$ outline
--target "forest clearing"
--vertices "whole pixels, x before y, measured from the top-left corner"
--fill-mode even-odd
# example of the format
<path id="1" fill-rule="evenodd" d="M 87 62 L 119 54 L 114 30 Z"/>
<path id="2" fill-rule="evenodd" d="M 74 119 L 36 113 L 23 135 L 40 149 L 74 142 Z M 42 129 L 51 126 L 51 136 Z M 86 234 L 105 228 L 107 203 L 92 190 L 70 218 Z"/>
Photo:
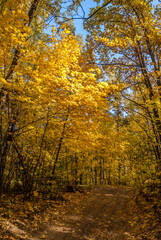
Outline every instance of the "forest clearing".
<path id="1" fill-rule="evenodd" d="M 160 0 L 19 0 L 0 0 L 0 213 L 1 239 L 12 239 L 72 239 L 137 239 L 161 239 L 159 223 L 161 219 L 161 64 L 161 5 Z M 55 217 L 56 225 L 53 224 L 52 216 Z M 38 229 L 44 225 L 44 232 Z"/>

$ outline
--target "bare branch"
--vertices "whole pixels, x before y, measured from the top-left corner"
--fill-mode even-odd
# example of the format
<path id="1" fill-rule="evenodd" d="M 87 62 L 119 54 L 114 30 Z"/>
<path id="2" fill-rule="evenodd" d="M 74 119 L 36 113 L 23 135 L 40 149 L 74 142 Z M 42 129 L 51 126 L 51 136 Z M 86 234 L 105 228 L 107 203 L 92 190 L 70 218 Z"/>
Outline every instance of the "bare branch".
<path id="1" fill-rule="evenodd" d="M 84 19 L 89 20 L 91 18 L 102 9 L 112 2 L 114 0 L 109 0 L 108 2 L 104 4 L 94 12 L 87 18 Z"/>

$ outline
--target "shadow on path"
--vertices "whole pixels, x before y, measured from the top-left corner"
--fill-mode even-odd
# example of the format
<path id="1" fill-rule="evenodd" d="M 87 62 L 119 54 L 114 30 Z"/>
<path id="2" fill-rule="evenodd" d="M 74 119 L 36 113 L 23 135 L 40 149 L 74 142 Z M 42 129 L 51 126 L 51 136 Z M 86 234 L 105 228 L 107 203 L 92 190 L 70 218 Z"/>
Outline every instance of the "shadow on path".
<path id="1" fill-rule="evenodd" d="M 45 239 L 50 240 L 103 240 L 126 240 L 135 239 L 132 235 L 132 230 L 131 223 L 133 219 L 133 209 L 131 206 L 131 200 L 133 197 L 133 190 L 130 188 L 121 187 L 103 186 L 99 186 L 93 190 L 87 195 L 82 198 L 80 197 L 79 201 L 74 201 L 69 202 L 69 204 L 62 208 L 63 216 L 60 217 L 59 220 L 52 223 L 43 235 L 42 233 L 37 233 L 33 234 L 33 240 Z"/>

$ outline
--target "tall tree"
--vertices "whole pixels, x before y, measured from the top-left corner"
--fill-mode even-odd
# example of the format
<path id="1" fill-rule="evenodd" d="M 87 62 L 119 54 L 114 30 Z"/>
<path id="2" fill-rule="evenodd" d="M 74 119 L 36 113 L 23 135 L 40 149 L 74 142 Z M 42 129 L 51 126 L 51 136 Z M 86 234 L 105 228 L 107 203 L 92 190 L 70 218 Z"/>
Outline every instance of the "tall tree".
<path id="1" fill-rule="evenodd" d="M 161 42 L 160 31 L 160 11 L 157 7 L 153 8 L 152 5 L 152 1 L 142 0 L 143 1 L 133 0 L 126 1 L 122 0 L 113 0 L 111 1 L 97 1 L 98 4 L 102 4 L 91 10 L 90 16 L 85 22 L 85 28 L 89 31 L 87 51 L 87 55 L 89 56 L 89 63 L 94 63 L 100 65 L 105 73 L 112 70 L 116 72 L 116 78 L 121 76 L 121 80 L 125 84 L 125 88 L 122 92 L 123 97 L 134 103 L 137 109 L 136 111 L 142 112 L 145 120 L 148 119 L 147 124 L 150 125 L 155 141 L 154 150 L 159 170 L 161 167 L 161 130 L 160 107 L 160 86 L 161 82 L 160 63 L 160 46 Z M 91 48 L 88 46 L 92 46 L 92 56 L 91 53 Z M 136 91 L 138 97 L 135 98 Z"/>

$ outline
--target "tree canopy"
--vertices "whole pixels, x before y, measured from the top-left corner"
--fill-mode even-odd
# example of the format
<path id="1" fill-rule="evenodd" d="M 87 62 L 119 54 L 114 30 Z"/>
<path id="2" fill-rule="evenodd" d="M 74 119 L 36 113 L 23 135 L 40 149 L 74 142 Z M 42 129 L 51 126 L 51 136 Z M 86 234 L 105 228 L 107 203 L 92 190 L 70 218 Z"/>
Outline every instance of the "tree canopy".
<path id="1" fill-rule="evenodd" d="M 27 196 L 46 190 L 51 190 L 69 185 L 77 186 L 83 184 L 120 184 L 137 186 L 147 194 L 153 189 L 151 197 L 157 193 L 159 197 L 161 193 L 161 135 L 160 100 L 161 94 L 160 47 L 161 43 L 160 20 L 160 7 L 153 5 L 151 0 L 128 0 L 90 1 L 98 4 L 93 8 L 86 19 L 83 15 L 84 27 L 88 33 L 85 45 L 81 35 L 75 36 L 74 18 L 81 18 L 78 14 L 80 7 L 84 11 L 80 1 L 40 0 L 29 1 L 0 0 L 0 127 L 0 194 L 7 191 L 16 189 Z"/>

